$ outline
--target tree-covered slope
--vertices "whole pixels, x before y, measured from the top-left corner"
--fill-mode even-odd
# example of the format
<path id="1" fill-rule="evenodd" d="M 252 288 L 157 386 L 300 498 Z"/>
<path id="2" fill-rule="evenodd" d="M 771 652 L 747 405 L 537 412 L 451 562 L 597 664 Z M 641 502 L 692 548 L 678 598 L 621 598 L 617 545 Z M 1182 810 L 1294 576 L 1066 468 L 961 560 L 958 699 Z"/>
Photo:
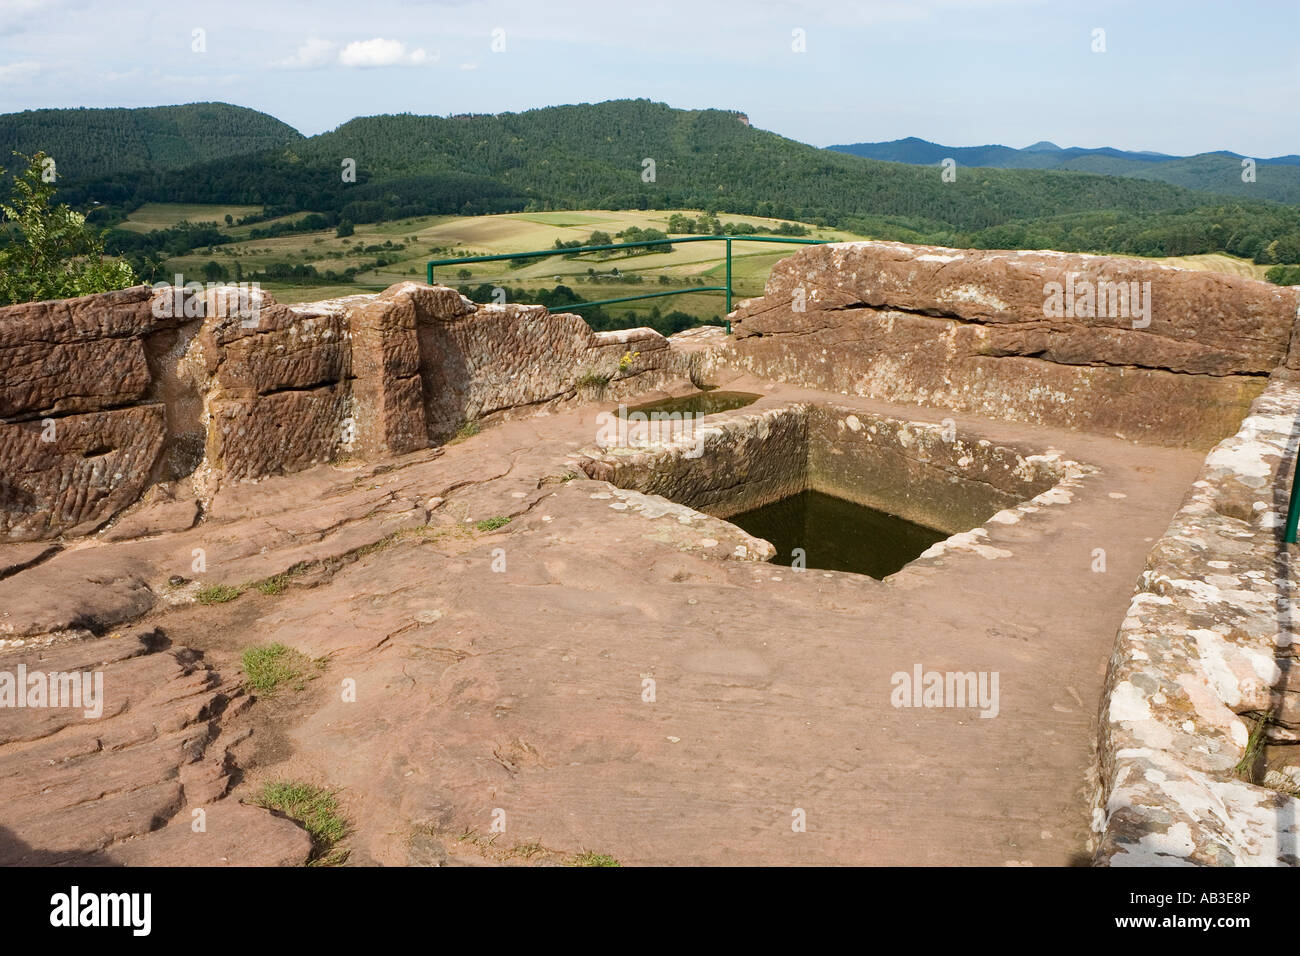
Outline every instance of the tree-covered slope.
<path id="1" fill-rule="evenodd" d="M 521 113 L 450 118 L 398 115 L 359 118 L 301 144 L 302 154 L 328 164 L 350 156 L 375 180 L 420 174 L 455 172 L 486 176 L 526 195 L 558 206 L 613 208 L 644 206 L 703 208 L 808 219 L 837 215 L 905 216 L 964 229 L 980 229 L 1010 220 L 1118 207 L 1138 212 L 1191 207 L 1204 199 L 1176 187 L 1115 177 L 1083 176 L 1041 171 L 978 170 L 945 184 L 936 170 L 870 160 L 819 149 L 747 125 L 735 113 L 719 110 L 680 110 L 643 100 L 548 108 Z M 654 182 L 643 181 L 646 159 L 654 162 Z"/>
<path id="2" fill-rule="evenodd" d="M 268 217 L 305 209 L 325 214 L 327 221 L 372 222 L 432 213 L 465 214 L 571 208 L 688 208 L 819 222 L 869 235 L 961 246 L 1035 248 L 1165 255 L 1226 251 L 1270 264 L 1300 260 L 1300 206 L 1260 201 L 1261 192 L 1235 189 L 1231 177 L 1210 178 L 1211 166 L 1185 174 L 1222 186 L 1220 194 L 1132 175 L 1100 175 L 1068 169 L 997 169 L 959 165 L 954 182 L 945 182 L 939 167 L 875 160 L 810 146 L 750 126 L 738 113 L 722 110 L 679 110 L 645 100 L 623 100 L 492 115 L 458 116 L 381 115 L 355 119 L 328 133 L 252 153 L 215 158 L 184 167 L 128 170 L 81 180 L 63 179 L 61 201 L 106 212 L 145 202 L 262 204 Z M 1073 154 L 1072 162 L 1125 163 L 1154 168 L 1168 164 L 1103 150 L 1086 156 L 1038 143 L 1023 154 Z M 152 137 L 159 157 L 180 155 L 166 136 Z M 1259 169 L 1260 178 L 1298 169 L 1271 165 Z M 356 181 L 343 181 L 344 161 L 356 161 Z M 1198 156 L 1182 163 L 1225 162 Z"/>
<path id="3" fill-rule="evenodd" d="M 282 121 L 258 111 L 222 103 L 197 103 L 184 105 L 126 109 L 42 109 L 0 115 L 0 165 L 9 166 L 13 150 L 29 155 L 41 150 L 55 159 L 60 178 L 75 180 L 125 171 L 175 168 L 237 155 L 257 152 L 302 141 L 302 135 Z"/>

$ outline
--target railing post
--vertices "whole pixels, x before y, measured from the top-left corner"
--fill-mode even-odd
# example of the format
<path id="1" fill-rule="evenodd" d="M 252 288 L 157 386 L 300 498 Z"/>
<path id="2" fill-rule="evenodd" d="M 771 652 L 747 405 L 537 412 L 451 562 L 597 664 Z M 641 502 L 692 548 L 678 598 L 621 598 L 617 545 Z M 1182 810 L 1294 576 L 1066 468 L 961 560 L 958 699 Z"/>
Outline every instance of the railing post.
<path id="1" fill-rule="evenodd" d="M 433 285 L 433 272 L 434 268 L 431 260 L 427 265 L 426 270 L 426 285 Z"/>
<path id="2" fill-rule="evenodd" d="M 1300 497 L 1297 493 L 1300 489 L 1300 448 L 1298 446 L 1296 456 L 1296 467 L 1290 494 L 1289 505 L 1284 537 L 1285 543 L 1292 544 L 1297 543 L 1297 527 L 1300 522 Z"/>
<path id="3" fill-rule="evenodd" d="M 726 315 L 729 315 L 732 310 L 732 241 L 729 237 L 726 241 L 726 277 L 725 281 L 726 289 Z M 726 334 L 731 335 L 731 323 L 729 319 L 725 319 Z"/>

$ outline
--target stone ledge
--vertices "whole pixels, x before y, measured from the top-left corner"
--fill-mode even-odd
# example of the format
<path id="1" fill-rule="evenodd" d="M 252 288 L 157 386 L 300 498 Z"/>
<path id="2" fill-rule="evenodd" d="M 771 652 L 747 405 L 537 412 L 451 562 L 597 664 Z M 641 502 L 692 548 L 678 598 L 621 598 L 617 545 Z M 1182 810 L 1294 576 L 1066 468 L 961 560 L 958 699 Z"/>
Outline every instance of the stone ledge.
<path id="1" fill-rule="evenodd" d="M 1300 865 L 1300 799 L 1247 782 L 1235 770 L 1247 755 L 1250 731 L 1242 715 L 1274 711 L 1284 664 L 1289 665 L 1295 624 L 1295 600 L 1290 568 L 1296 552 L 1280 542 L 1288 499 L 1277 481 L 1293 468 L 1300 403 L 1300 382 L 1284 374 L 1274 378 L 1238 431 L 1212 449 L 1187 499 L 1151 553 L 1113 651 L 1101 707 L 1098 773 L 1093 814 L 1101 865 Z"/>

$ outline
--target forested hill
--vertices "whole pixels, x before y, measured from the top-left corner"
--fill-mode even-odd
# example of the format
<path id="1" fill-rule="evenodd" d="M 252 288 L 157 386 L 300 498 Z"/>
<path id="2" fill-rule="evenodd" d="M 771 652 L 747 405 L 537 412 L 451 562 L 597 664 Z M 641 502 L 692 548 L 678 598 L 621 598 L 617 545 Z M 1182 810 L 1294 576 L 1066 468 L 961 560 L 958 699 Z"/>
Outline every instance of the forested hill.
<path id="1" fill-rule="evenodd" d="M 500 211 L 530 204 L 555 208 L 700 208 L 810 220 L 848 217 L 899 218 L 919 229 L 977 230 L 1011 221 L 1087 211 L 1122 210 L 1135 214 L 1185 210 L 1204 202 L 1204 196 L 1161 183 L 1053 172 L 984 170 L 943 183 L 937 170 L 863 159 L 817 148 L 748 126 L 735 113 L 719 110 L 685 111 L 642 100 L 547 108 L 522 113 L 457 117 L 390 115 L 361 118 L 285 149 L 147 176 L 100 183 L 84 197 L 113 202 L 132 198 L 153 201 L 263 203 L 285 212 L 295 208 L 339 211 L 347 204 L 363 201 L 372 205 L 348 215 L 356 221 L 422 212 Z M 483 199 L 466 208 L 440 203 L 444 191 L 464 202 L 467 182 Z M 339 165 L 347 158 L 357 161 L 357 183 L 342 184 Z"/>
<path id="2" fill-rule="evenodd" d="M 913 137 L 894 141 L 830 146 L 829 150 L 874 159 L 920 165 L 935 165 L 950 157 L 963 167 L 992 167 L 1006 169 L 1051 169 L 1130 177 L 1161 181 L 1195 190 L 1241 198 L 1300 203 L 1300 155 L 1258 158 L 1254 182 L 1242 181 L 1242 155 L 1224 150 L 1183 157 L 1150 152 L 1127 151 L 1111 148 L 1063 148 L 1044 141 L 1022 149 L 996 145 L 972 147 L 949 147 Z"/>
<path id="3" fill-rule="evenodd" d="M 198 163 L 290 145 L 304 139 L 300 133 L 278 119 L 255 110 L 222 103 L 199 103 L 182 105 L 126 109 L 42 109 L 0 115 L 0 166 L 10 167 L 13 150 L 28 155 L 40 150 L 55 158 L 60 178 L 76 180 L 115 173 L 151 169 L 173 169 Z"/>
<path id="4" fill-rule="evenodd" d="M 146 202 L 262 204 L 268 217 L 306 209 L 324 214 L 327 221 L 375 222 L 426 214 L 466 214 L 572 208 L 689 208 L 819 222 L 864 234 L 911 241 L 991 248 L 1048 248 L 1160 256 L 1226 251 L 1267 263 L 1300 261 L 1300 207 L 1226 198 L 1161 182 L 1058 170 L 958 168 L 954 182 L 944 182 L 939 168 L 868 159 L 810 146 L 750 126 L 738 113 L 722 110 L 680 110 L 646 100 L 623 100 L 501 114 L 452 117 L 385 115 L 354 119 L 335 130 L 258 153 L 214 159 L 184 168 L 144 170 L 62 182 L 61 200 L 84 209 L 99 203 L 118 209 Z M 347 160 L 356 161 L 356 182 L 344 182 L 341 173 Z"/>
<path id="5" fill-rule="evenodd" d="M 981 175 L 944 184 L 937 172 L 832 153 L 749 126 L 736 113 L 720 110 L 679 110 L 643 99 L 551 108 L 520 113 L 449 118 L 403 115 L 359 118 L 303 144 L 302 154 L 324 160 L 350 155 L 376 179 L 449 172 L 489 176 L 521 194 L 569 207 L 625 208 L 647 205 L 689 208 L 721 207 L 727 211 L 809 219 L 838 215 L 894 215 L 973 230 L 1014 219 L 1101 208 L 1153 211 L 1193 206 L 1200 198 L 1161 184 L 1040 172 L 981 171 Z M 645 183 L 646 160 L 653 161 L 654 181 Z"/>

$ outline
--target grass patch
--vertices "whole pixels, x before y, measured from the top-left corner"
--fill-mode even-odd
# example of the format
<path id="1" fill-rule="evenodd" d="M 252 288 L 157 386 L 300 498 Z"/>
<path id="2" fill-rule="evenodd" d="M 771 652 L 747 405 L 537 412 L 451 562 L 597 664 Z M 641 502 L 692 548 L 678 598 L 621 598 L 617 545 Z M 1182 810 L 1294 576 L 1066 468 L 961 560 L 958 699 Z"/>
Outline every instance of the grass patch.
<path id="1" fill-rule="evenodd" d="M 259 592 L 268 596 L 280 594 L 287 588 L 289 577 L 287 573 L 273 576 L 263 580 L 257 583 L 256 587 Z"/>
<path id="2" fill-rule="evenodd" d="M 576 385 L 581 388 L 603 389 L 610 383 L 611 376 L 592 371 L 586 373 L 577 379 Z"/>
<path id="3" fill-rule="evenodd" d="M 511 521 L 511 517 L 501 516 L 495 516 L 476 522 L 476 528 L 482 532 L 488 532 L 496 530 L 506 525 Z"/>
<path id="4" fill-rule="evenodd" d="M 195 597 L 198 603 L 205 605 L 212 605 L 226 603 L 240 596 L 242 589 L 225 585 L 210 585 L 197 590 Z"/>
<path id="5" fill-rule="evenodd" d="M 267 782 L 255 801 L 256 805 L 278 811 L 301 824 L 311 837 L 314 850 L 308 864 L 325 865 L 336 865 L 346 860 L 346 851 L 336 850 L 336 844 L 347 834 L 347 823 L 340 811 L 335 793 L 300 782 Z"/>
<path id="6" fill-rule="evenodd" d="M 261 647 L 248 648 L 242 654 L 242 665 L 250 686 L 256 691 L 266 694 L 273 693 L 279 686 L 303 676 L 299 664 L 302 656 L 279 642 Z"/>
<path id="7" fill-rule="evenodd" d="M 480 423 L 476 421 L 470 421 L 463 424 L 452 438 L 445 443 L 448 444 L 457 444 L 466 440 L 478 434 L 481 429 Z"/>
<path id="8" fill-rule="evenodd" d="M 602 854 L 586 850 L 567 860 L 565 865 L 579 867 L 620 867 L 623 865 L 613 857 L 607 854 Z"/>
<path id="9" fill-rule="evenodd" d="M 254 585 L 260 593 L 270 596 L 281 594 L 286 590 L 291 580 L 309 569 L 310 564 L 306 562 L 301 562 L 291 567 L 286 571 L 261 580 Z"/>

